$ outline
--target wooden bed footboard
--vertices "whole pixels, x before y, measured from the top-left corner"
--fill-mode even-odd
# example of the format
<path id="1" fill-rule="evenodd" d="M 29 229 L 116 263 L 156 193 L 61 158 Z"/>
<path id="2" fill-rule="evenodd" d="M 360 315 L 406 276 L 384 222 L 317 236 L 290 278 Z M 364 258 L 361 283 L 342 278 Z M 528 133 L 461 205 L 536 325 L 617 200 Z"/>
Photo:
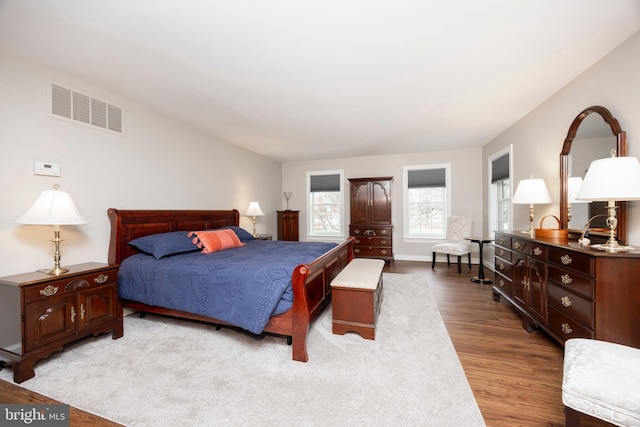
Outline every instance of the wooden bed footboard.
<path id="1" fill-rule="evenodd" d="M 292 309 L 270 319 L 265 328 L 265 332 L 291 337 L 293 360 L 308 362 L 306 339 L 310 324 L 331 301 L 331 282 L 337 275 L 353 258 L 353 238 L 349 238 L 333 249 L 310 263 L 298 265 L 292 273 L 292 282 L 294 297 Z M 126 243 L 132 240 L 147 235 L 175 231 L 187 231 L 216 228 L 232 225 L 239 226 L 239 212 L 235 210 L 119 210 L 111 208 L 107 210 L 111 224 L 111 235 L 108 260 L 110 264 L 119 264 L 129 256 L 138 253 L 136 249 Z M 123 306 L 135 310 L 222 325 L 235 326 L 220 320 L 196 314 L 147 305 L 139 302 L 124 300 Z"/>

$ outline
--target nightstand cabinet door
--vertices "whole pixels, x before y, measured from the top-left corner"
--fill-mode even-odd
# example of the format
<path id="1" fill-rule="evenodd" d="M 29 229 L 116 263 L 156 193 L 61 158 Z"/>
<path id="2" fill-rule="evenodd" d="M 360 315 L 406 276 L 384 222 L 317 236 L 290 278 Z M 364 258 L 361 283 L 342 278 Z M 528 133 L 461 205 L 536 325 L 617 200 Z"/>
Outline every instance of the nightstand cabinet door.
<path id="1" fill-rule="evenodd" d="M 24 310 L 25 326 L 24 331 L 25 351 L 28 352 L 38 347 L 75 334 L 77 317 L 75 307 L 76 299 L 74 294 L 68 294 L 37 301 L 26 305 Z"/>
<path id="2" fill-rule="evenodd" d="M 88 328 L 93 328 L 95 324 L 100 324 L 114 320 L 118 317 L 117 308 L 117 287 L 114 283 L 109 285 L 82 291 L 78 294 L 78 303 L 79 311 L 78 330 L 81 331 Z"/>

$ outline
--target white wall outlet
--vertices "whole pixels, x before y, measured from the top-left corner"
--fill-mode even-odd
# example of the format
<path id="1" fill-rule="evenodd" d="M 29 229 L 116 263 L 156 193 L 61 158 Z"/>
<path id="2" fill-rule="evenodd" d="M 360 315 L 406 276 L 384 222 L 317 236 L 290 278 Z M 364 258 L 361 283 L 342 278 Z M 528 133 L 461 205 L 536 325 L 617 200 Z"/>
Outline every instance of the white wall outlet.
<path id="1" fill-rule="evenodd" d="M 55 163 L 50 163 L 38 161 L 35 161 L 34 168 L 34 174 L 37 175 L 55 176 L 58 177 L 60 176 L 60 165 Z"/>

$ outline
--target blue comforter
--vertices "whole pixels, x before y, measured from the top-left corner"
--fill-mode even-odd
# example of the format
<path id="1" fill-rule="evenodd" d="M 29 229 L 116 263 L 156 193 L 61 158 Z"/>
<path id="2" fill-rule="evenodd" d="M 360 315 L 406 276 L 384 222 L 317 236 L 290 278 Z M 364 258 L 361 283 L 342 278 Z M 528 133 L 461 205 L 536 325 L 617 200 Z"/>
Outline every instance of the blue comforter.
<path id="1" fill-rule="evenodd" d="M 291 308 L 293 300 L 291 281 L 292 272 L 297 265 L 311 262 L 337 245 L 333 243 L 251 240 L 243 247 L 229 249 L 209 254 L 203 254 L 198 251 L 166 257 L 159 260 L 150 255 L 140 253 L 127 258 L 121 264 L 118 277 L 119 292 L 120 298 L 141 302 L 145 304 L 188 312 L 215 318 L 236 325 L 256 334 L 261 334 L 270 317 L 285 312 Z"/>

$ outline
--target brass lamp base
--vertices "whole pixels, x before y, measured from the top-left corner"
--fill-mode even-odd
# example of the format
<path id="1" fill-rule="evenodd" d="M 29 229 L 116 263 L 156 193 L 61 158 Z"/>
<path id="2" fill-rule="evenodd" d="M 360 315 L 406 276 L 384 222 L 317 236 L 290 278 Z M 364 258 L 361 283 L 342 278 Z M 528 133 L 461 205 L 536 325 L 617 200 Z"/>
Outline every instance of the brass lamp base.
<path id="1" fill-rule="evenodd" d="M 56 266 L 55 267 L 49 270 L 44 272 L 45 274 L 50 275 L 59 276 L 64 274 L 68 272 L 70 270 L 64 267 Z"/>

